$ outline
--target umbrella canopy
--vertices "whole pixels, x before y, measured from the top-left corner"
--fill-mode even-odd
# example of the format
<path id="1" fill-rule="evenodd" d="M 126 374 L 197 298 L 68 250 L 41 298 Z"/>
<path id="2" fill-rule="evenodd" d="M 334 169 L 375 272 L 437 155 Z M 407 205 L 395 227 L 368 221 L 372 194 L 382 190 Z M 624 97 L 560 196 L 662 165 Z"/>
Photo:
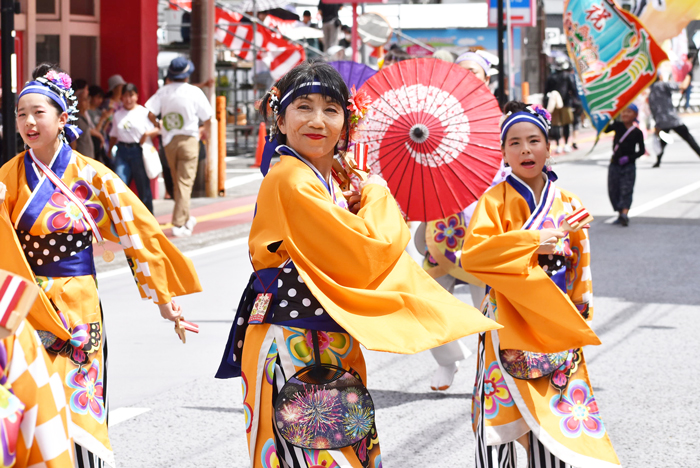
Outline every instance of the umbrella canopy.
<path id="1" fill-rule="evenodd" d="M 500 120 L 502 115 L 495 99 L 486 86 L 471 73 L 454 64 L 439 60 L 425 58 L 404 61 L 381 70 L 366 82 L 362 88 L 369 94 L 373 101 L 360 129 L 360 141 L 369 143 L 368 160 L 372 170 L 382 175 L 400 206 L 410 220 L 427 221 L 444 218 L 461 211 L 479 198 L 490 185 L 500 166 Z"/>
<path id="2" fill-rule="evenodd" d="M 358 89 L 371 77 L 377 73 L 375 70 L 368 66 L 354 61 L 335 61 L 328 64 L 335 68 L 343 78 L 349 89 L 354 85 Z"/>

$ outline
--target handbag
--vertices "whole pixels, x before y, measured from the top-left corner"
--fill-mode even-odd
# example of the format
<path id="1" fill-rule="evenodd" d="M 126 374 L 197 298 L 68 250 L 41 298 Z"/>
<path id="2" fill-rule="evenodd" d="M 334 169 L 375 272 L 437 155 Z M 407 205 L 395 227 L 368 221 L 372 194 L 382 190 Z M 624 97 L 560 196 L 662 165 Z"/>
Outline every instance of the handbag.
<path id="1" fill-rule="evenodd" d="M 143 161 L 146 173 L 149 179 L 154 179 L 163 172 L 163 169 L 158 151 L 149 140 L 142 145 Z"/>
<path id="2" fill-rule="evenodd" d="M 547 376 L 555 372 L 558 368 L 564 364 L 570 351 L 564 351 L 556 353 L 538 353 L 513 349 L 499 349 L 499 355 L 502 366 L 507 373 L 515 378 L 523 380 L 532 380 Z"/>
<path id="3" fill-rule="evenodd" d="M 356 372 L 320 362 L 318 332 L 311 330 L 314 353 L 314 364 L 299 371 L 290 378 L 279 392 L 275 402 L 274 414 L 275 426 L 282 438 L 294 446 L 305 449 L 318 450 L 337 449 L 350 446 L 366 438 L 374 425 L 375 411 L 372 398 Z"/>

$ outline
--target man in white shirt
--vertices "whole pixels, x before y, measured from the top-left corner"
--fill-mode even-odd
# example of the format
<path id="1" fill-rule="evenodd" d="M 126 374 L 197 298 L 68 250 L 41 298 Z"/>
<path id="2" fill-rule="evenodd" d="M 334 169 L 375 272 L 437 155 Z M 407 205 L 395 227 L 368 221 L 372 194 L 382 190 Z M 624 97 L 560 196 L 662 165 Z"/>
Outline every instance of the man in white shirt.
<path id="1" fill-rule="evenodd" d="M 199 132 L 200 122 L 207 122 L 213 117 L 213 110 L 202 90 L 188 83 L 188 78 L 194 70 L 194 64 L 185 57 L 176 57 L 170 64 L 167 77 L 169 82 L 156 92 L 147 102 L 145 106 L 150 112 L 149 117 L 155 121 L 156 116 L 161 115 L 161 134 L 167 160 L 172 174 L 175 205 L 172 220 L 172 232 L 175 237 L 190 236 L 197 220 L 189 215 L 191 193 L 196 175 L 199 151 Z"/>

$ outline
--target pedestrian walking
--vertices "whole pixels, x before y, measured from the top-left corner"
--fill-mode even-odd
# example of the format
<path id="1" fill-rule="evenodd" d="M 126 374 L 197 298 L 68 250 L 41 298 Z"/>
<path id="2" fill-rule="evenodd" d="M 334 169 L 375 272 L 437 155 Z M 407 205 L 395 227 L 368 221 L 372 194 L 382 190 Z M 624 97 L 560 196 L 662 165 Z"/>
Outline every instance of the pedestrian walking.
<path id="1" fill-rule="evenodd" d="M 605 132 L 615 132 L 613 143 L 613 153 L 610 163 L 608 175 L 608 191 L 610 200 L 614 210 L 619 213 L 619 217 L 614 223 L 625 227 L 629 225 L 628 213 L 631 206 L 636 175 L 636 159 L 645 154 L 644 136 L 642 130 L 638 127 L 636 122 L 639 111 L 636 105 L 632 104 L 622 111 L 620 121 L 615 121 L 608 125 Z"/>
<path id="2" fill-rule="evenodd" d="M 257 199 L 257 212 L 252 225 L 249 240 L 251 262 L 254 269 L 239 306 L 217 377 L 222 378 L 242 377 L 250 467 L 285 466 L 350 466 L 354 468 L 377 468 L 383 461 L 366 383 L 365 365 L 360 345 L 373 350 L 411 354 L 483 329 L 491 329 L 495 324 L 442 289 L 404 251 L 410 237 L 406 223 L 384 180 L 374 174 L 364 183 L 361 192 L 342 192 L 330 173 L 340 139 L 351 142 L 365 105 L 357 95 L 352 99 L 340 74 L 327 63 L 301 63 L 277 82 L 274 88 L 263 97 L 260 109 L 266 119 L 271 120 L 273 141 L 268 143 L 262 165 L 265 174 L 273 152 L 280 153 L 280 161 L 265 175 Z M 345 375 L 349 386 L 322 391 L 317 375 Z M 294 392 L 294 374 L 302 381 L 312 378 L 315 390 Z M 278 405 L 285 405 L 276 417 Z M 348 444 L 349 436 L 358 441 Z"/>
<path id="3" fill-rule="evenodd" d="M 673 104 L 672 95 L 674 91 L 684 91 L 678 83 L 671 82 L 667 73 L 660 71 L 656 82 L 651 85 L 649 96 L 649 106 L 653 117 L 655 121 L 656 133 L 661 136 L 660 141 L 661 150 L 657 155 L 657 161 L 652 167 L 656 168 L 660 167 L 661 160 L 663 156 L 667 143 L 661 132 L 669 133 L 672 130 L 685 140 L 697 155 L 700 156 L 700 147 L 692 135 L 687 127 L 682 121 Z"/>
<path id="4" fill-rule="evenodd" d="M 147 102 L 145 106 L 149 110 L 151 119 L 155 121 L 156 116 L 161 116 L 160 129 L 165 151 L 173 182 L 173 196 L 175 203 L 172 218 L 172 235 L 178 237 L 191 235 L 197 220 L 190 215 L 190 199 L 197 171 L 199 152 L 200 122 L 204 123 L 204 132 L 208 131 L 207 126 L 213 115 L 213 109 L 202 90 L 188 83 L 188 78 L 194 70 L 194 64 L 184 56 L 173 59 L 168 69 L 168 78 L 170 82 L 158 90 Z"/>
<path id="5" fill-rule="evenodd" d="M 127 82 L 122 89 L 122 103 L 123 107 L 115 112 L 112 127 L 110 134 L 109 152 L 112 153 L 112 148 L 116 145 L 116 153 L 114 161 L 114 171 L 126 185 L 130 185 L 132 181 L 135 183 L 138 196 L 149 211 L 153 214 L 153 200 L 150 182 L 144 165 L 142 145 L 149 139 L 154 138 L 158 135 L 159 131 L 153 124 L 149 118 L 149 111 L 144 107 L 138 104 L 138 91 L 135 85 Z"/>
<path id="6" fill-rule="evenodd" d="M 585 468 L 620 465 L 600 415 L 581 347 L 601 343 L 586 322 L 593 317 L 588 228 L 565 231 L 564 219 L 583 206 L 576 196 L 554 185 L 555 175 L 546 164 L 550 156 L 548 137 L 551 116 L 543 108 L 510 101 L 505 107 L 506 117 L 501 128 L 501 145 L 504 161 L 512 168 L 512 175 L 482 196 L 475 209 L 464 244 L 462 264 L 466 270 L 490 286 L 483 313 L 501 323 L 505 328 L 481 334 L 478 346 L 477 378 L 472 398 L 472 423 L 476 438 L 476 468 L 517 466 L 515 442 L 519 441 L 528 450 L 528 468 L 570 467 Z"/>
<path id="7" fill-rule="evenodd" d="M 571 80 L 569 71 L 570 67 L 569 61 L 564 57 L 559 57 L 555 64 L 555 71 L 547 79 L 545 86 L 544 94 L 546 97 L 546 107 L 551 114 L 552 118 L 552 124 L 550 136 L 555 145 L 555 153 L 559 154 L 572 152 L 572 148 L 569 143 L 570 131 L 570 126 L 573 122 L 573 117 L 572 100 L 578 97 L 576 87 Z M 560 139 L 563 140 L 563 145 L 560 144 Z"/>
<path id="8" fill-rule="evenodd" d="M 107 421 L 109 388 L 107 384 L 107 344 L 93 258 L 93 237 L 108 262 L 115 256 L 104 250 L 103 241 L 108 240 L 121 245 L 142 298 L 152 300 L 158 307 L 162 317 L 173 321 L 181 315 L 180 308 L 172 301 L 172 297 L 202 291 L 191 261 L 181 254 L 165 236 L 155 218 L 117 175 L 99 163 L 72 150 L 68 144 L 80 133 L 69 121 L 73 112 L 70 90 L 70 76 L 43 64 L 34 70 L 32 82 L 27 83 L 19 95 L 17 107 L 17 127 L 28 149 L 0 168 L 0 181 L 8 187 L 5 202 L 13 229 L 0 231 L 0 243 L 3 247 L 0 267 L 5 269 L 13 257 L 7 251 L 17 249 L 23 266 L 27 262 L 41 291 L 45 307 L 39 313 L 30 312 L 29 319 L 36 329 L 60 376 L 71 413 L 71 433 L 75 446 L 76 466 L 114 466 L 114 457 L 108 435 Z"/>
<path id="9" fill-rule="evenodd" d="M 318 6 L 318 10 L 321 14 L 322 18 L 323 44 L 323 50 L 327 52 L 334 46 L 338 45 L 339 35 L 339 31 L 342 23 L 339 18 L 338 13 L 342 5 L 340 4 L 328 4 L 320 0 Z"/>

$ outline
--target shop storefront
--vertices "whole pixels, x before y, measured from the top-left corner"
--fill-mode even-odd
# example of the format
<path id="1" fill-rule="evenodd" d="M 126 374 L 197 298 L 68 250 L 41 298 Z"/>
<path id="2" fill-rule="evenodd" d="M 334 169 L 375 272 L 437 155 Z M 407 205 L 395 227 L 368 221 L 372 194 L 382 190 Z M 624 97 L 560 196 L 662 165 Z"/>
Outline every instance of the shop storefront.
<path id="1" fill-rule="evenodd" d="M 15 15 L 18 84 L 24 83 L 30 76 L 31 72 L 36 65 L 43 62 L 57 63 L 75 79 L 84 79 L 90 84 L 100 84 L 105 88 L 110 75 L 117 73 L 138 86 L 143 100 L 157 90 L 157 16 L 158 0 L 20 0 L 20 14 Z"/>

